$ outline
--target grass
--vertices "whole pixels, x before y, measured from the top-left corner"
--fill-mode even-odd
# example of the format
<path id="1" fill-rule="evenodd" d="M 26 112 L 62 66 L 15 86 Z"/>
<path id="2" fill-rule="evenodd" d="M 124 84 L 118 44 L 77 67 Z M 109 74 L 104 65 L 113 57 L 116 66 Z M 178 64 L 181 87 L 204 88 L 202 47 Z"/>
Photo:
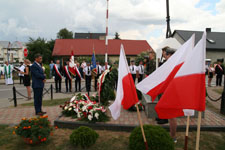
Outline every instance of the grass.
<path id="1" fill-rule="evenodd" d="M 63 99 L 46 100 L 43 100 L 42 105 L 45 106 L 55 106 L 60 105 L 65 103 L 63 102 L 70 100 L 70 98 L 65 98 Z M 31 103 L 26 103 L 20 105 L 22 106 L 33 106 L 34 105 L 32 101 Z"/>
<path id="2" fill-rule="evenodd" d="M 68 129 L 58 129 L 54 131 L 54 134 L 47 143 L 43 143 L 39 145 L 33 146 L 25 144 L 24 143 L 18 136 L 12 134 L 13 128 L 5 125 L 0 125 L 0 149 L 3 150 L 7 149 L 8 150 L 44 150 L 70 150 L 72 149 L 81 150 L 81 148 L 72 146 L 69 141 L 69 137 L 72 132 L 72 130 Z M 97 130 L 98 134 L 100 135 L 95 145 L 94 145 L 86 150 L 128 150 L 129 141 L 129 137 L 130 133 L 126 132 L 99 131 Z M 224 150 L 225 148 L 225 133 L 223 132 L 201 132 L 200 147 L 201 150 Z M 181 132 L 177 133 L 178 142 L 176 145 L 176 150 L 183 150 L 184 142 L 184 137 L 185 133 L 184 132 Z M 196 132 L 192 132 L 189 134 L 188 149 L 189 150 L 194 150 L 195 148 Z"/>

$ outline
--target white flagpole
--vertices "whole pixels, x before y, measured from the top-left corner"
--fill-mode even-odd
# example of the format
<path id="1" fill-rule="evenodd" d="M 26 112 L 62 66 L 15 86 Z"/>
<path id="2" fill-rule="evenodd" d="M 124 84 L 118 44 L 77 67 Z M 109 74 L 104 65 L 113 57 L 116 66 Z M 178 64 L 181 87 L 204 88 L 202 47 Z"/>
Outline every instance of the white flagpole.
<path id="1" fill-rule="evenodd" d="M 105 62 L 108 62 L 108 24 L 109 10 L 108 12 L 109 4 L 109 0 L 107 0 L 107 4 L 106 17 L 106 31 L 105 44 L 106 49 L 105 54 Z"/>
<path id="2" fill-rule="evenodd" d="M 187 118 L 186 131 L 185 139 L 185 143 L 184 150 L 187 150 L 188 141 L 189 131 L 189 129 L 190 117 L 188 114 Z"/>

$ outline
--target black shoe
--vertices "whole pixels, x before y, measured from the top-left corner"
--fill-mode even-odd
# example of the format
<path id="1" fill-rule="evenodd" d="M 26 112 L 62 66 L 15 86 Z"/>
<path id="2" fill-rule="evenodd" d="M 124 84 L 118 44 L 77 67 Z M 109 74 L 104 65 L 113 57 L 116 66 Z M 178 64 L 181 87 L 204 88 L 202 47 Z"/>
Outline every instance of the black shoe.
<path id="1" fill-rule="evenodd" d="M 46 114 L 48 112 L 43 112 L 41 111 L 42 114 Z"/>
<path id="2" fill-rule="evenodd" d="M 167 124 L 168 123 L 168 119 L 159 119 L 161 120 L 157 121 L 157 124 Z"/>
<path id="3" fill-rule="evenodd" d="M 158 117 L 154 119 L 156 120 L 154 121 L 157 121 L 162 120 L 158 118 Z"/>

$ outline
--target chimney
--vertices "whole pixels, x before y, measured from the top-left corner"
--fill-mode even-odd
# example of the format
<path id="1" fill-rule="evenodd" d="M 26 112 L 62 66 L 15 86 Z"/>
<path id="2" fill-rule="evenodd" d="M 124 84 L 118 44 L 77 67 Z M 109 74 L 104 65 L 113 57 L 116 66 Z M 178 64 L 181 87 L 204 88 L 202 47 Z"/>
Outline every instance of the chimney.
<path id="1" fill-rule="evenodd" d="M 211 28 L 206 28 L 206 32 L 211 32 Z"/>

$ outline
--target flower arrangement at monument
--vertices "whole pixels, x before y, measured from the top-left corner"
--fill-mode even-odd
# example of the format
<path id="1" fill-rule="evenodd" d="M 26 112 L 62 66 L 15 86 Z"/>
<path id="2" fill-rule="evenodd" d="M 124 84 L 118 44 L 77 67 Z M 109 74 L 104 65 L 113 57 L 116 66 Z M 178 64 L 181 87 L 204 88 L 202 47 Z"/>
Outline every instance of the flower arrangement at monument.
<path id="1" fill-rule="evenodd" d="M 90 97 L 86 94 L 77 94 L 69 101 L 65 102 L 65 104 L 59 106 L 62 108 L 62 112 L 64 116 L 75 118 L 80 121 L 85 121 L 94 123 L 97 122 L 104 122 L 109 120 L 109 118 L 106 113 L 106 109 L 103 106 L 96 102 L 96 97 L 92 96 L 93 97 Z"/>
<path id="2" fill-rule="evenodd" d="M 48 139 L 51 134 L 52 136 L 53 127 L 48 119 L 48 116 L 41 116 L 41 117 L 26 119 L 28 118 L 23 118 L 18 126 L 15 126 L 14 129 L 13 134 L 15 134 L 23 138 L 24 141 L 28 144 L 38 144 L 44 142 Z"/>

